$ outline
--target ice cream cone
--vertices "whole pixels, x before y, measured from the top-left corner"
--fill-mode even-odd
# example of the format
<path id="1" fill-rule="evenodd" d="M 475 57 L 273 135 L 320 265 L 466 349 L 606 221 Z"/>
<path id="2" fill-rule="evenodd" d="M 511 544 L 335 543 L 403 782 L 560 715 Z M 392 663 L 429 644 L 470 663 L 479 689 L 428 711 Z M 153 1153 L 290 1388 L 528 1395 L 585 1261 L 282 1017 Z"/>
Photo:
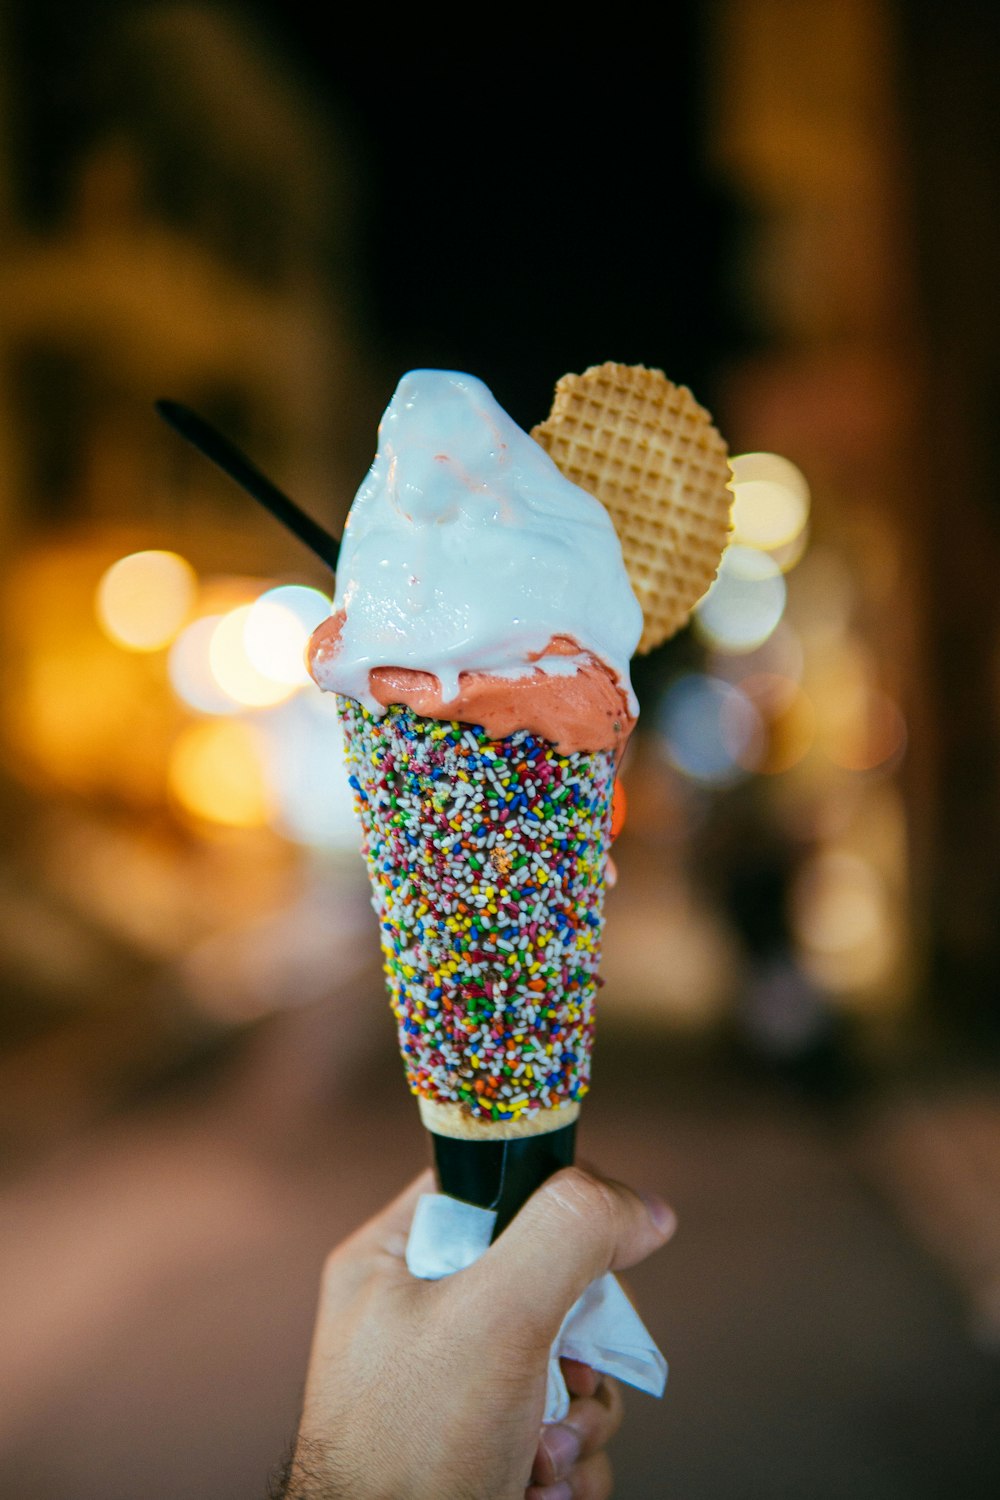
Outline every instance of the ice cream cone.
<path id="1" fill-rule="evenodd" d="M 615 771 L 639 712 L 628 667 L 640 639 L 647 648 L 677 629 L 714 572 L 729 527 L 726 450 L 703 410 L 661 373 L 609 364 L 560 381 L 552 414 L 529 438 L 478 380 L 455 371 L 413 370 L 402 378 L 383 417 L 375 460 L 352 505 L 341 548 L 334 609 L 309 642 L 309 667 L 320 688 L 337 693 L 381 935 L 385 971 L 408 1080 L 433 1139 L 443 1188 L 509 1215 L 545 1175 L 572 1158 L 576 1116 L 589 1083 Z"/>
<path id="2" fill-rule="evenodd" d="M 476 727 L 427 718 L 399 705 L 377 718 L 352 699 L 339 697 L 348 765 L 359 811 L 390 997 L 410 1089 L 418 1096 L 423 1121 L 436 1138 L 452 1143 L 438 1158 L 461 1159 L 461 1142 L 488 1143 L 500 1171 L 515 1159 L 496 1145 L 537 1140 L 536 1148 L 519 1147 L 520 1158 L 551 1158 L 556 1143 L 563 1160 L 572 1158 L 572 1128 L 589 1082 L 615 760 L 612 750 L 561 754 L 551 743 L 523 730 L 496 741 Z"/>

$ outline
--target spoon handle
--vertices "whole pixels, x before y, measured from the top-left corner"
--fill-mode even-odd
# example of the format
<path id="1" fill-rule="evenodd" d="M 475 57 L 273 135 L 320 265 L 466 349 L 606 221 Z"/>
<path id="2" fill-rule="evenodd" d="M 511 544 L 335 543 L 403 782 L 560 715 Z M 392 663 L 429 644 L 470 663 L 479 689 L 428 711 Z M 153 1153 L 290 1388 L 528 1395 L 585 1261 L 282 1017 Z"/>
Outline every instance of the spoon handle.
<path id="1" fill-rule="evenodd" d="M 163 399 L 154 404 L 160 417 L 262 505 L 331 569 L 336 571 L 340 541 L 316 522 L 257 468 L 240 449 L 191 409 L 175 401 Z"/>

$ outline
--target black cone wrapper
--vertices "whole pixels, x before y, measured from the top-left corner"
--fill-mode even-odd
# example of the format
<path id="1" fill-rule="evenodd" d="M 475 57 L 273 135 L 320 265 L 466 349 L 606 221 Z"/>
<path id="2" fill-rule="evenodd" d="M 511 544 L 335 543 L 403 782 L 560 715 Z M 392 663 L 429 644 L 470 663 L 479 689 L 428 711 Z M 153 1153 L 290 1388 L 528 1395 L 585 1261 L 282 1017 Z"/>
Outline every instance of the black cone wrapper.
<path id="1" fill-rule="evenodd" d="M 449 1196 L 497 1212 L 493 1240 L 499 1235 L 534 1191 L 552 1174 L 573 1163 L 576 1127 L 575 1121 L 554 1131 L 511 1140 L 477 1141 L 431 1134 L 439 1189 Z"/>

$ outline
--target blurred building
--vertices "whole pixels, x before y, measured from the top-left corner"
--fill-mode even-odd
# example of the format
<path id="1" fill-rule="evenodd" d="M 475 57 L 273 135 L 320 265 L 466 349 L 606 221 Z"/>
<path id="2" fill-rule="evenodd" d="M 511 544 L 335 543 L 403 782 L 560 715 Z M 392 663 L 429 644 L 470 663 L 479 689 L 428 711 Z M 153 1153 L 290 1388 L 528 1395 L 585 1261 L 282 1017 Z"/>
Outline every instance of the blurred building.
<path id="1" fill-rule="evenodd" d="M 164 393 L 183 397 L 280 470 L 290 490 L 307 494 L 332 518 L 343 501 L 339 424 L 347 402 L 351 336 L 334 290 L 336 265 L 346 260 L 352 232 L 347 164 L 331 124 L 301 85 L 275 67 L 245 19 L 221 6 L 101 6 L 75 20 L 70 34 L 45 7 L 8 6 L 3 267 L 5 502 L 6 525 L 137 521 L 148 533 L 188 526 L 201 537 L 214 515 L 227 534 L 219 564 L 237 570 L 272 536 L 237 495 L 205 487 L 202 464 L 184 465 L 150 416 L 151 399 Z"/>
<path id="2" fill-rule="evenodd" d="M 776 447 L 800 463 L 818 495 L 806 608 L 826 682 L 816 701 L 821 717 L 832 712 L 846 738 L 834 760 L 853 771 L 827 805 L 851 825 L 821 836 L 870 862 L 883 881 L 898 957 L 885 971 L 914 1039 L 921 1019 L 981 1043 L 996 1036 L 1000 952 L 995 915 L 1000 866 L 1000 760 L 995 663 L 998 646 L 996 579 L 1000 550 L 986 393 L 995 383 L 996 301 L 984 295 L 996 249 L 997 154 L 990 102 L 998 36 L 996 12 L 979 4 L 897 6 L 874 0 L 802 5 L 786 0 L 739 4 L 720 11 L 718 67 L 714 70 L 716 160 L 746 201 L 754 227 L 741 262 L 745 303 L 760 320 L 762 353 L 732 374 L 730 397 L 734 439 Z M 872 774 L 905 723 L 905 751 L 892 778 Z"/>
<path id="3" fill-rule="evenodd" d="M 981 1048 L 996 1043 L 999 948 L 995 917 L 1000 841 L 996 578 L 1000 558 L 986 393 L 995 385 L 995 305 L 985 294 L 996 246 L 996 152 L 989 123 L 990 60 L 996 57 L 997 19 L 989 7 L 892 6 L 878 0 L 801 4 L 794 0 L 735 0 L 710 10 L 708 159 L 743 210 L 729 264 L 750 335 L 722 374 L 719 410 L 734 451 L 763 449 L 793 460 L 813 496 L 807 522 L 793 539 L 768 547 L 787 584 L 779 621 L 758 650 L 713 636 L 712 609 L 696 611 L 694 636 L 708 646 L 699 683 L 682 680 L 668 709 L 668 754 L 703 791 L 697 825 L 680 840 L 681 862 L 699 865 L 713 913 L 730 906 L 745 985 L 725 960 L 716 923 L 693 922 L 690 900 L 677 904 L 676 870 L 663 879 L 676 916 L 646 974 L 649 999 L 665 973 L 677 974 L 677 1014 L 717 1015 L 743 987 L 743 1014 L 764 1050 L 805 1041 L 818 996 L 851 1024 L 872 1061 L 911 1058 L 933 1037 Z M 771 524 L 756 472 L 740 459 L 751 526 Z M 746 578 L 732 610 L 745 623 L 753 612 Z M 689 969 L 694 944 L 714 959 Z M 640 948 L 632 942 L 628 971 L 633 978 Z M 734 890 L 754 890 L 753 913 L 745 902 Z"/>
<path id="4" fill-rule="evenodd" d="M 300 890 L 299 825 L 290 836 L 279 782 L 297 802 L 288 816 L 308 819 L 294 761 L 331 732 L 325 719 L 268 736 L 267 710 L 296 696 L 299 685 L 243 688 L 207 704 L 177 684 L 179 671 L 210 673 L 204 629 L 175 670 L 167 650 L 181 631 L 232 612 L 277 583 L 313 589 L 320 613 L 331 581 L 317 560 L 156 418 L 152 403 L 163 395 L 187 402 L 240 444 L 328 526 L 341 518 L 361 470 L 349 415 L 365 393 L 365 371 L 338 284 L 350 259 L 353 228 L 349 162 L 332 115 L 268 50 L 264 37 L 237 8 L 203 5 L 93 7 L 68 19 L 58 5 L 0 7 L 4 64 L 0 96 L 0 537 L 6 554 L 2 598 L 3 796 L 7 811 L 0 900 L 10 937 L 3 959 L 5 1033 L 30 1036 L 53 1019 L 113 1012 L 93 1048 L 128 1057 L 138 1039 L 176 1024 L 148 1013 L 151 980 L 205 936 L 279 911 Z M 118 559 L 140 557 L 110 606 L 100 582 Z"/>

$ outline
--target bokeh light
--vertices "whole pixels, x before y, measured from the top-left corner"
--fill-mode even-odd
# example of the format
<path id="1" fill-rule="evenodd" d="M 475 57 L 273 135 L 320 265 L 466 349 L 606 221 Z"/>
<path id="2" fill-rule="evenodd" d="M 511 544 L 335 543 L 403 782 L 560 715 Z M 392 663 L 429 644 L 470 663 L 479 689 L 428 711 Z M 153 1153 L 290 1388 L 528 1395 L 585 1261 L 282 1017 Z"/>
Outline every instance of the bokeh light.
<path id="1" fill-rule="evenodd" d="M 209 647 L 209 660 L 212 674 L 221 690 L 239 705 L 255 708 L 272 706 L 285 700 L 296 690 L 297 684 L 278 680 L 261 672 L 248 655 L 246 641 L 246 626 L 254 606 L 247 604 L 232 610 L 219 621 L 212 635 Z"/>
<path id="2" fill-rule="evenodd" d="M 194 621 L 183 630 L 171 646 L 167 661 L 168 675 L 173 691 L 185 706 L 200 713 L 214 715 L 236 713 L 240 706 L 221 689 L 212 671 L 210 656 L 211 643 L 216 629 L 222 620 L 223 615 L 209 614 Z"/>
<path id="3" fill-rule="evenodd" d="M 736 655 L 720 650 L 714 650 L 709 655 L 709 669 L 713 675 L 720 676 L 739 686 L 748 675 L 775 675 L 801 684 L 805 668 L 805 653 L 801 640 L 785 617 L 762 645 L 749 652 Z"/>
<path id="4" fill-rule="evenodd" d="M 786 604 L 786 586 L 780 567 L 765 553 L 746 546 L 731 545 L 723 556 L 716 579 L 696 607 L 694 617 L 698 633 L 717 649 L 737 653 L 750 652 L 767 640 L 779 623 Z"/>
<path id="5" fill-rule="evenodd" d="M 808 523 L 786 543 L 768 550 L 768 554 L 777 565 L 782 573 L 787 574 L 797 567 L 810 545 L 811 537 Z"/>
<path id="6" fill-rule="evenodd" d="M 805 865 L 797 882 L 794 905 L 796 935 L 805 947 L 821 952 L 837 952 L 856 947 L 868 939 L 879 924 L 883 900 L 881 881 L 872 865 L 857 856 L 841 851 L 827 851 Z"/>
<path id="7" fill-rule="evenodd" d="M 305 663 L 305 652 L 311 632 L 330 614 L 331 600 L 319 590 L 301 585 L 282 585 L 268 590 L 253 603 L 246 617 L 244 629 L 244 646 L 249 661 L 264 677 L 294 686 L 306 685 L 310 680 Z"/>
<path id="8" fill-rule="evenodd" d="M 191 611 L 198 582 L 194 570 L 184 558 L 171 551 L 145 550 L 122 557 L 104 572 L 98 584 L 95 603 L 98 620 L 106 635 L 116 644 L 130 651 L 149 652 L 165 648 L 174 638 Z"/>
<path id="9" fill-rule="evenodd" d="M 813 975 L 834 988 L 852 989 L 868 986 L 882 977 L 893 958 L 894 935 L 884 880 L 874 865 L 858 855 L 842 849 L 826 849 L 805 863 L 797 876 L 792 894 L 791 913 L 793 930 L 806 963 Z"/>
<path id="10" fill-rule="evenodd" d="M 270 822 L 277 832 L 299 844 L 331 850 L 357 851 L 361 837 L 344 755 L 343 739 L 335 695 L 314 690 L 298 694 L 260 719 L 257 725 L 272 799 Z"/>
<path id="11" fill-rule="evenodd" d="M 783 455 L 767 451 L 754 451 L 733 456 L 730 460 L 733 486 L 746 483 L 765 482 L 781 487 L 798 496 L 808 510 L 810 499 L 809 487 L 804 475 L 796 465 Z"/>
<path id="12" fill-rule="evenodd" d="M 790 770 L 805 758 L 815 741 L 817 729 L 817 715 L 811 700 L 793 679 L 773 673 L 759 673 L 746 676 L 739 683 L 740 690 L 754 706 L 760 715 L 764 728 L 765 741 L 763 749 L 752 768 L 763 774 L 776 775 Z"/>
<path id="13" fill-rule="evenodd" d="M 256 737 L 248 725 L 232 720 L 212 720 L 188 725 L 175 743 L 169 764 L 168 781 L 170 791 L 184 810 L 202 819 L 236 828 L 255 828 L 265 824 L 270 814 L 270 800 L 260 751 Z"/>
<path id="14" fill-rule="evenodd" d="M 682 773 L 694 780 L 710 786 L 725 786 L 741 779 L 747 771 L 755 768 L 763 747 L 763 725 L 757 709 L 739 689 L 719 679 L 693 672 L 677 679 L 666 692 L 657 716 L 657 724 L 669 761 Z"/>
<path id="15" fill-rule="evenodd" d="M 809 487 L 801 471 L 784 456 L 767 452 L 755 452 L 735 456 L 730 461 L 734 499 L 732 512 L 734 541 L 767 550 L 785 546 L 802 532 L 809 517 L 810 503 Z"/>
<path id="16" fill-rule="evenodd" d="M 789 582 L 788 615 L 810 650 L 822 649 L 844 638 L 849 632 L 856 603 L 856 581 L 842 558 L 829 546 L 812 547 Z"/>
<path id="17" fill-rule="evenodd" d="M 782 486 L 766 480 L 755 480 L 735 485 L 732 514 L 734 542 L 768 550 L 787 545 L 803 531 L 807 515 L 807 509 L 800 496 Z"/>
<path id="18" fill-rule="evenodd" d="M 905 720 L 899 707 L 885 694 L 873 688 L 865 692 L 854 717 L 840 722 L 828 732 L 825 744 L 826 753 L 834 763 L 847 770 L 859 772 L 876 770 L 897 764 L 906 749 L 907 731 Z"/>

